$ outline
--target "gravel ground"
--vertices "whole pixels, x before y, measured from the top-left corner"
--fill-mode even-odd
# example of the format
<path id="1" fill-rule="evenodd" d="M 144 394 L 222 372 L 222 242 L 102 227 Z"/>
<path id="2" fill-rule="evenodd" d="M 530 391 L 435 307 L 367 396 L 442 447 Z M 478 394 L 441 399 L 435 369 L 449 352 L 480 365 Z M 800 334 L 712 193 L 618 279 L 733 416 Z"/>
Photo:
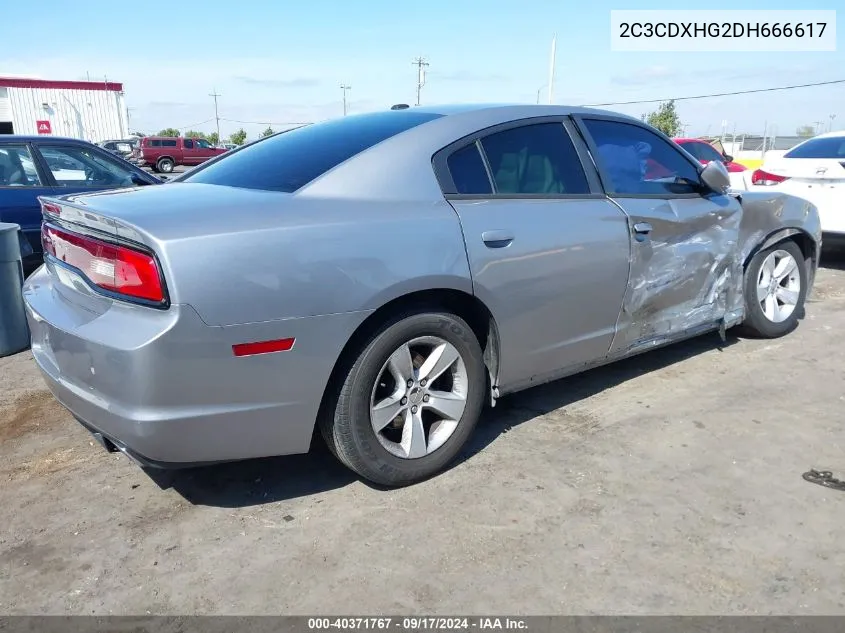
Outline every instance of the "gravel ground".
<path id="1" fill-rule="evenodd" d="M 153 479 L 120 455 L 104 453 L 45 390 L 28 352 L 0 360 L 0 501 L 5 529 L 0 534 L 0 614 L 375 614 L 379 613 L 470 614 L 844 614 L 845 494 L 805 482 L 800 475 L 810 467 L 828 468 L 845 477 L 843 442 L 845 263 L 839 258 L 820 270 L 815 298 L 797 332 L 778 341 L 727 340 L 709 336 L 509 397 L 485 415 L 465 459 L 440 477 L 404 490 L 382 491 L 357 480 L 318 445 L 312 454 L 197 469 Z"/>

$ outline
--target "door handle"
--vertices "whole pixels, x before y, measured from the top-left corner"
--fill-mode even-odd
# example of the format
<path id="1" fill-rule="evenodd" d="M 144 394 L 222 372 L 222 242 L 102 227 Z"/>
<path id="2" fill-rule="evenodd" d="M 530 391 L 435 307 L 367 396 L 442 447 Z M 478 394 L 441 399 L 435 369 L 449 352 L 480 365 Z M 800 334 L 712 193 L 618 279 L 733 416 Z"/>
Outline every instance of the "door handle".
<path id="1" fill-rule="evenodd" d="M 483 232 L 481 237 L 485 244 L 490 248 L 500 248 L 508 246 L 514 239 L 514 236 L 512 232 L 507 230 L 492 230 Z"/>

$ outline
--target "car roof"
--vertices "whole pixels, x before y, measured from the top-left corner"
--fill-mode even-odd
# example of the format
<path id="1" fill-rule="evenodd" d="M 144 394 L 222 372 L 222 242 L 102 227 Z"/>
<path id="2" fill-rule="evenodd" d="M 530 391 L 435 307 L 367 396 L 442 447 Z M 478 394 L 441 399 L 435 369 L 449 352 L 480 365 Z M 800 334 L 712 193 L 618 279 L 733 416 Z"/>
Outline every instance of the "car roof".
<path id="1" fill-rule="evenodd" d="M 505 111 L 515 119 L 534 116 L 586 115 L 592 114 L 621 117 L 639 121 L 638 119 L 616 112 L 580 106 L 513 103 L 474 103 L 470 104 L 446 104 L 426 106 L 418 106 L 406 109 L 404 111 L 424 112 L 446 116 L 469 113 L 477 113 L 501 110 Z"/>
<path id="2" fill-rule="evenodd" d="M 442 149 L 467 137 L 502 124 L 537 119 L 575 115 L 609 116 L 636 125 L 646 125 L 641 121 L 631 116 L 604 110 L 562 105 L 507 104 L 448 104 L 379 111 L 352 115 L 346 118 L 346 124 L 354 128 L 356 119 L 365 122 L 368 117 L 410 117 L 417 120 L 418 115 L 428 115 L 427 119 L 358 153 L 324 173 L 297 191 L 298 196 L 359 198 L 393 200 L 442 200 L 442 192 L 432 169 L 432 157 Z"/>

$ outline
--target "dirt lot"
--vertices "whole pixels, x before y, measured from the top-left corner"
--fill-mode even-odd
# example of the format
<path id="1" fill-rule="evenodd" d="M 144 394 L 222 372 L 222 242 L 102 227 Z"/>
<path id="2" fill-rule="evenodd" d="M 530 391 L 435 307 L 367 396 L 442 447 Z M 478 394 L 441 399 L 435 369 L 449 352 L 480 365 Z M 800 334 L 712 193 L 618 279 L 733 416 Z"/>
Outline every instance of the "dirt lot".
<path id="1" fill-rule="evenodd" d="M 46 393 L 28 352 L 0 361 L 0 501 L 4 530 L 0 531 L 0 613 L 104 614 L 213 613 L 375 614 L 730 613 L 845 614 L 845 494 L 807 483 L 800 477 L 809 467 L 828 468 L 845 477 L 845 438 L 842 413 L 845 396 L 845 263 L 840 259 L 820 270 L 815 297 L 798 331 L 779 341 L 730 340 L 723 346 L 715 335 L 507 398 L 486 415 L 465 460 L 445 474 L 426 483 L 399 491 L 380 491 L 356 480 L 321 449 L 314 454 L 187 471 L 156 483 L 122 456 L 105 453 Z"/>

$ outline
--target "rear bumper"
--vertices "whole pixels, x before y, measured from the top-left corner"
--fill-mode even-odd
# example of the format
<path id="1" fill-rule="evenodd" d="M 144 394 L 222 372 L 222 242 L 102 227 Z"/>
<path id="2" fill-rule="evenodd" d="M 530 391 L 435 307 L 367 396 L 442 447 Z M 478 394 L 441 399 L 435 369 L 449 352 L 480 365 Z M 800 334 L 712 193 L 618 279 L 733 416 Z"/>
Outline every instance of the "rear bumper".
<path id="1" fill-rule="evenodd" d="M 32 339 L 32 354 L 51 392 L 79 421 L 140 462 L 160 466 L 184 466 L 257 457 L 308 452 L 323 391 L 342 344 L 341 337 L 363 317 L 356 314 L 296 319 L 223 327 L 207 326 L 189 305 L 175 305 L 167 310 L 155 310 L 94 297 L 82 297 L 47 273 L 48 263 L 26 281 L 23 292 Z M 294 350 L 248 357 L 234 357 L 232 344 L 295 336 Z"/>

